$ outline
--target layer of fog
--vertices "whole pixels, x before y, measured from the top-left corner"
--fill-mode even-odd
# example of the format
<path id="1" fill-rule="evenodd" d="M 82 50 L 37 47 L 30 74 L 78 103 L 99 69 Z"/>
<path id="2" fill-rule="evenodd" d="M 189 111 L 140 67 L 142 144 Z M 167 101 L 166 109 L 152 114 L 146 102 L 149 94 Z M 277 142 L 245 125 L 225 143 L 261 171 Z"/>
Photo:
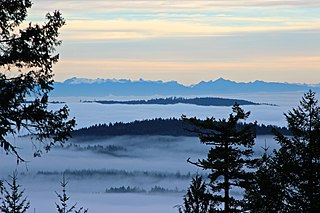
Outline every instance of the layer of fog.
<path id="1" fill-rule="evenodd" d="M 128 122 L 138 120 L 157 118 L 170 118 L 174 117 L 179 118 L 183 115 L 190 117 L 196 116 L 202 119 L 208 117 L 223 118 L 228 116 L 231 112 L 231 107 L 199 106 L 185 104 L 169 105 L 125 105 L 119 104 L 111 105 L 107 105 L 95 103 L 81 103 L 79 98 L 59 98 L 55 97 L 54 101 L 66 101 L 66 103 L 70 109 L 70 115 L 76 118 L 77 122 L 77 128 L 85 127 L 100 123 Z M 276 106 L 265 105 L 243 106 L 244 109 L 251 112 L 248 122 L 256 121 L 261 124 L 268 124 L 280 126 L 286 126 L 286 121 L 283 113 L 287 112 L 297 105 L 303 94 L 303 92 L 299 93 L 268 93 L 223 95 L 224 98 L 234 98 L 243 99 L 259 103 L 275 104 Z M 50 106 L 54 109 L 60 108 L 63 104 L 53 104 Z M 105 100 L 113 100 L 116 98 L 111 96 L 112 97 L 99 98 Z M 121 97 L 124 100 L 133 98 L 131 97 Z M 94 100 L 94 97 L 85 97 L 89 100 Z M 149 97 L 138 97 L 141 99 L 146 99 Z"/>
<path id="2" fill-rule="evenodd" d="M 172 190 L 186 190 L 191 181 L 191 176 L 198 173 L 205 174 L 203 170 L 187 162 L 188 157 L 193 161 L 205 158 L 210 147 L 200 143 L 198 138 L 192 137 L 150 136 L 122 136 L 102 140 L 88 141 L 71 140 L 65 144 L 65 148 L 57 147 L 45 154 L 40 158 L 31 158 L 33 149 L 30 145 L 30 137 L 15 138 L 15 145 L 21 148 L 22 157 L 29 162 L 16 165 L 14 157 L 1 151 L 0 157 L 7 163 L 0 164 L 1 178 L 7 179 L 15 168 L 19 173 L 19 182 L 26 189 L 26 193 L 32 201 L 32 208 L 36 208 L 36 212 L 43 212 L 49 209 L 54 210 L 54 202 L 58 202 L 54 191 L 60 191 L 59 182 L 64 171 L 69 182 L 68 187 L 68 192 L 72 199 L 82 205 L 90 208 L 91 212 L 105 212 L 105 209 L 114 209 L 114 212 L 126 212 L 129 208 L 134 212 L 150 212 L 154 207 L 160 212 L 177 212 L 174 206 L 182 203 L 183 193 L 162 193 L 158 194 L 142 193 L 127 193 L 113 194 L 105 193 L 106 188 L 126 186 L 137 187 L 148 190 L 156 186 Z M 99 153 L 84 149 L 80 151 L 71 147 L 84 147 L 98 145 L 104 147 L 112 145 L 126 148 L 119 156 L 105 153 Z M 255 152 L 257 157 L 262 154 L 265 143 L 272 148 L 277 148 L 272 136 L 258 136 L 256 140 Z M 83 175 L 72 175 L 72 172 L 81 172 L 85 171 Z M 123 175 L 123 171 L 131 173 L 131 175 Z M 115 171 L 111 176 L 108 171 Z M 190 173 L 190 178 L 184 178 Z"/>
<path id="3" fill-rule="evenodd" d="M 172 207 L 182 203 L 183 193 L 172 193 L 160 194 L 136 193 L 132 194 L 128 193 L 114 194 L 105 193 L 106 188 L 123 186 L 140 187 L 147 190 L 155 186 L 159 186 L 168 189 L 178 188 L 179 190 L 186 189 L 190 183 L 190 179 L 176 178 L 164 178 L 160 179 L 152 175 L 134 175 L 133 177 L 105 175 L 96 175 L 101 171 L 116 170 L 120 175 L 121 171 L 134 172 L 157 172 L 163 174 L 189 174 L 204 173 L 204 171 L 186 162 L 189 157 L 193 162 L 200 158 L 205 158 L 210 147 L 199 143 L 198 138 L 160 136 L 146 136 L 140 137 L 123 136 L 97 141 L 78 141 L 72 140 L 68 143 L 76 144 L 82 147 L 98 145 L 104 146 L 113 145 L 127 148 L 110 154 L 97 153 L 90 150 L 84 150 L 56 148 L 45 154 L 40 158 L 32 158 L 35 147 L 40 145 L 36 142 L 32 146 L 29 137 L 9 139 L 19 148 L 19 152 L 27 162 L 17 165 L 15 157 L 0 150 L 0 156 L 2 160 L 0 164 L 0 179 L 6 179 L 16 168 L 19 173 L 19 180 L 31 202 L 32 208 L 36 208 L 36 212 L 54 212 L 54 202 L 59 201 L 54 191 L 60 191 L 59 182 L 65 170 L 76 171 L 89 170 L 93 171 L 93 176 L 86 175 L 82 177 L 68 176 L 68 191 L 72 200 L 96 213 L 109 212 L 178 212 Z M 70 114 L 76 118 L 79 128 L 96 124 L 122 121 L 124 122 L 162 117 L 162 118 L 179 117 L 183 114 L 203 118 L 213 116 L 217 118 L 227 117 L 231 111 L 231 107 L 207 107 L 181 104 L 164 106 L 154 105 L 105 105 L 93 103 L 82 103 L 75 99 L 63 99 L 70 108 Z M 258 121 L 258 123 L 286 126 L 286 122 L 283 113 L 296 106 L 301 98 L 302 94 L 257 94 L 249 96 L 245 94 L 229 95 L 228 98 L 238 98 L 261 103 L 277 104 L 278 106 L 261 105 L 257 106 L 243 106 L 252 112 L 249 121 Z M 263 153 L 262 147 L 270 145 L 270 151 L 277 146 L 272 136 L 259 136 L 256 140 L 255 152 L 257 157 Z M 60 107 L 64 104 L 50 104 L 51 109 Z M 39 174 L 38 171 L 49 172 L 48 175 Z"/>

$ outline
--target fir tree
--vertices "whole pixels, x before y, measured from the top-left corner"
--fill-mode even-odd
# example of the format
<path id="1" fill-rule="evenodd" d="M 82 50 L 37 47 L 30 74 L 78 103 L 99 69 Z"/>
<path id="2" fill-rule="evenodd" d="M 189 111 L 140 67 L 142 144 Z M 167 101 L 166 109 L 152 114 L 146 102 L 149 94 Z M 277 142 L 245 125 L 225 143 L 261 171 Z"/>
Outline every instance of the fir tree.
<path id="1" fill-rule="evenodd" d="M 30 206 L 30 202 L 26 200 L 28 199 L 27 198 L 23 196 L 24 192 L 24 190 L 20 190 L 21 186 L 17 182 L 17 174 L 15 171 L 11 177 L 10 175 L 10 177 L 12 181 L 11 183 L 6 181 L 7 184 L 9 188 L 5 187 L 3 187 L 3 197 L 2 202 L 0 208 L 1 212 L 6 213 L 26 213 Z"/>
<path id="2" fill-rule="evenodd" d="M 245 189 L 250 185 L 253 178 L 252 172 L 246 171 L 255 166 L 256 160 L 252 159 L 253 152 L 252 147 L 254 144 L 255 135 L 254 124 L 249 125 L 245 125 L 241 128 L 237 125 L 241 120 L 245 120 L 249 116 L 250 112 L 246 112 L 236 104 L 233 107 L 233 112 L 228 119 L 219 119 L 218 121 L 213 118 L 208 118 L 205 120 L 200 120 L 196 118 L 183 118 L 192 123 L 197 128 L 193 131 L 199 132 L 200 141 L 205 144 L 212 146 L 208 154 L 207 159 L 199 160 L 196 162 L 190 162 L 206 170 L 210 170 L 209 178 L 210 182 L 209 184 L 212 196 L 211 202 L 214 204 L 214 210 L 217 212 L 241 212 L 242 200 L 234 197 L 229 193 L 234 189 Z"/>
<path id="3" fill-rule="evenodd" d="M 302 212 L 317 212 L 320 207 L 320 108 L 314 92 L 310 91 L 304 95 L 299 106 L 286 114 L 285 115 L 288 125 L 289 130 L 292 132 L 293 137 L 286 137 L 280 133 L 276 132 L 276 139 L 282 147 L 275 153 L 275 157 L 280 165 L 278 168 L 283 180 L 283 185 L 285 185 L 285 201 L 289 210 L 294 210 Z"/>
<path id="4" fill-rule="evenodd" d="M 208 191 L 207 188 L 206 184 L 202 181 L 202 176 L 198 175 L 196 177 L 192 179 L 192 182 L 189 189 L 188 189 L 186 194 L 184 197 L 184 205 L 179 207 L 179 213 L 208 213 L 212 212 L 211 195 Z"/>
<path id="5" fill-rule="evenodd" d="M 314 92 L 310 91 L 303 96 L 298 107 L 294 108 L 285 115 L 288 125 L 288 129 L 292 132 L 292 137 L 287 137 L 275 130 L 275 139 L 280 145 L 279 150 L 275 150 L 273 155 L 269 161 L 266 161 L 265 167 L 260 167 L 257 172 L 257 186 L 260 190 L 247 192 L 248 198 L 248 203 L 251 207 L 251 211 L 255 212 L 259 210 L 259 206 L 269 210 L 263 212 L 271 212 L 268 206 L 271 202 L 274 206 L 272 207 L 279 212 L 318 212 L 320 207 L 320 108 Z M 265 199 L 267 194 L 269 199 Z"/>
<path id="6" fill-rule="evenodd" d="M 264 147 L 264 153 L 262 157 L 258 160 L 257 165 L 257 170 L 254 175 L 253 183 L 247 187 L 244 195 L 245 199 L 244 209 L 250 212 L 268 213 L 273 212 L 279 212 L 280 209 L 284 210 L 284 207 L 282 201 L 283 196 L 283 192 L 281 184 L 281 179 L 276 171 L 273 166 L 275 162 L 271 155 L 266 152 L 270 148 Z"/>
<path id="7" fill-rule="evenodd" d="M 4 187 L 3 182 L 4 181 L 0 180 L 0 195 L 2 195 Z"/>
<path id="8" fill-rule="evenodd" d="M 60 203 L 61 204 L 58 204 L 56 203 L 57 212 L 60 213 L 87 213 L 88 211 L 88 209 L 84 209 L 82 206 L 81 208 L 77 210 L 76 207 L 77 203 L 76 203 L 70 207 L 69 208 L 68 202 L 70 198 L 66 193 L 66 187 L 68 183 L 66 180 L 64 174 L 61 182 L 60 182 L 62 189 L 62 194 L 60 194 L 56 192 L 57 197 L 58 196 Z"/>
<path id="9" fill-rule="evenodd" d="M 48 94 L 53 88 L 53 73 L 52 66 L 59 60 L 59 55 L 55 53 L 55 48 L 62 43 L 58 39 L 59 29 L 66 23 L 59 11 L 52 12 L 46 15 L 47 22 L 42 25 L 29 23 L 24 27 L 23 23 L 27 16 L 27 11 L 32 5 L 31 0 L 1 0 L 0 9 L 0 146 L 4 151 L 12 153 L 16 155 L 19 161 L 24 161 L 19 155 L 16 148 L 8 139 L 8 135 L 16 136 L 22 128 L 27 131 L 43 144 L 44 150 L 49 150 L 55 142 L 63 142 L 70 136 L 69 132 L 74 128 L 75 120 L 68 120 L 68 116 L 69 112 L 66 106 L 56 111 L 48 110 Z M 42 148 L 40 148 L 35 152 L 35 156 L 40 156 Z"/>

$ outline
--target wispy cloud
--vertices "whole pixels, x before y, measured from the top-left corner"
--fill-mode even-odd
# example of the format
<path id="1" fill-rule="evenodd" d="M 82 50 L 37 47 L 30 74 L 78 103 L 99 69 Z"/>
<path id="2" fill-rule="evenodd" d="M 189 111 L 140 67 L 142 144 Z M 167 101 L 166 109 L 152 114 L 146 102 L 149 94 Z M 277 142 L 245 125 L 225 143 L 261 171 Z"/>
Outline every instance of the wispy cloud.
<path id="1" fill-rule="evenodd" d="M 315 8 L 320 7 L 320 2 L 317 0 L 251 0 L 214 0 L 216 1 L 208 0 L 201 1 L 193 0 L 94 0 L 86 1 L 64 0 L 58 0 L 54 1 L 50 0 L 34 0 L 35 6 L 39 9 L 45 9 L 52 8 L 79 11 L 86 11 L 90 10 L 99 12 L 104 11 L 118 11 L 122 10 L 133 11 L 166 11 L 164 12 L 173 11 L 209 11 L 221 9 L 225 9 L 227 7 L 274 7 L 291 8 L 295 7 L 302 8 Z"/>
<path id="2" fill-rule="evenodd" d="M 65 39 L 72 40 L 102 40 L 139 39 L 159 37 L 202 36 L 213 36 L 247 32 L 263 32 L 274 31 L 314 29 L 320 29 L 320 4 L 318 0 L 311 0 L 305 1 L 293 0 L 289 1 L 267 0 L 260 1 L 254 0 L 206 1 L 184 0 L 155 0 L 149 1 L 133 0 L 129 1 L 121 0 L 104 0 L 82 1 L 67 0 L 63 1 L 59 0 L 56 1 L 36 0 L 31 15 L 30 19 L 38 19 L 43 16 L 43 11 L 58 9 L 62 10 L 67 20 L 67 24 L 63 35 Z M 302 4 L 306 8 L 301 8 Z"/>
<path id="3" fill-rule="evenodd" d="M 260 32 L 280 31 L 301 30 L 305 30 L 320 29 L 320 23 L 298 22 L 286 22 L 280 25 L 271 25 L 263 26 L 253 23 L 251 27 L 246 25 L 242 26 L 217 26 L 200 23 L 192 23 L 158 20 L 145 20 L 139 21 L 133 20 L 119 19 L 117 20 L 103 20 L 89 21 L 85 20 L 81 21 L 73 20 L 69 21 L 62 34 L 62 38 L 66 40 L 97 40 L 140 39 L 160 37 L 178 37 L 211 36 L 215 36 L 228 35 L 237 33 Z"/>

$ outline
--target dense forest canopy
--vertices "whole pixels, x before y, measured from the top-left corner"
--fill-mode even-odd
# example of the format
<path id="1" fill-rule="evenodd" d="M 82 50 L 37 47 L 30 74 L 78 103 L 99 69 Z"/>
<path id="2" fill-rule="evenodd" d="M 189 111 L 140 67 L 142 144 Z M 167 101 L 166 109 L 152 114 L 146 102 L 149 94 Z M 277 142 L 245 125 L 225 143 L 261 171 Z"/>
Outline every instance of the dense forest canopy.
<path id="1" fill-rule="evenodd" d="M 159 135 L 182 136 L 198 136 L 198 133 L 192 132 L 193 126 L 185 122 L 181 119 L 173 118 L 167 119 L 159 118 L 147 120 L 135 121 L 127 123 L 119 122 L 107 124 L 97 124 L 92 126 L 79 129 L 72 132 L 72 136 L 76 138 L 79 137 L 105 137 L 127 135 Z M 256 131 L 257 135 L 271 135 L 274 128 L 286 135 L 291 135 L 287 128 L 268 125 L 261 124 L 256 126 Z M 240 127 L 247 124 L 239 124 L 239 128 Z"/>
<path id="2" fill-rule="evenodd" d="M 94 102 L 104 104 L 127 104 L 131 105 L 150 104 L 167 105 L 180 104 L 178 103 L 185 104 L 190 104 L 202 106 L 231 106 L 237 103 L 241 105 L 260 105 L 257 103 L 251 102 L 251 101 L 236 99 L 221 98 L 215 97 L 197 97 L 193 98 L 173 97 L 170 97 L 166 98 L 158 98 L 146 100 L 130 100 L 126 101 L 106 100 L 84 101 L 85 102 Z"/>

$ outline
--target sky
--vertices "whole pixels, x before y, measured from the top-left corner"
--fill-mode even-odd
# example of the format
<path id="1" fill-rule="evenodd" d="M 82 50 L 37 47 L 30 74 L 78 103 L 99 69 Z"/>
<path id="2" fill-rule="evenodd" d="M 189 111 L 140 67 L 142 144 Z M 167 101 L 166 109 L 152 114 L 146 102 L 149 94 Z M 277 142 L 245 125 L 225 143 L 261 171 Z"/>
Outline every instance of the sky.
<path id="1" fill-rule="evenodd" d="M 166 0 L 33 0 L 33 6 L 29 11 L 28 21 L 43 22 L 46 13 L 56 10 L 60 10 L 66 20 L 66 24 L 61 31 L 60 37 L 63 41 L 62 46 L 58 48 L 60 55 L 60 62 L 54 66 L 55 80 L 62 81 L 71 77 L 93 78 L 162 80 L 167 81 L 174 80 L 187 85 L 205 81 L 214 80 L 221 77 L 232 80 L 245 82 L 259 80 L 281 82 L 308 83 L 313 84 L 320 83 L 320 0 L 314 0 Z"/>

